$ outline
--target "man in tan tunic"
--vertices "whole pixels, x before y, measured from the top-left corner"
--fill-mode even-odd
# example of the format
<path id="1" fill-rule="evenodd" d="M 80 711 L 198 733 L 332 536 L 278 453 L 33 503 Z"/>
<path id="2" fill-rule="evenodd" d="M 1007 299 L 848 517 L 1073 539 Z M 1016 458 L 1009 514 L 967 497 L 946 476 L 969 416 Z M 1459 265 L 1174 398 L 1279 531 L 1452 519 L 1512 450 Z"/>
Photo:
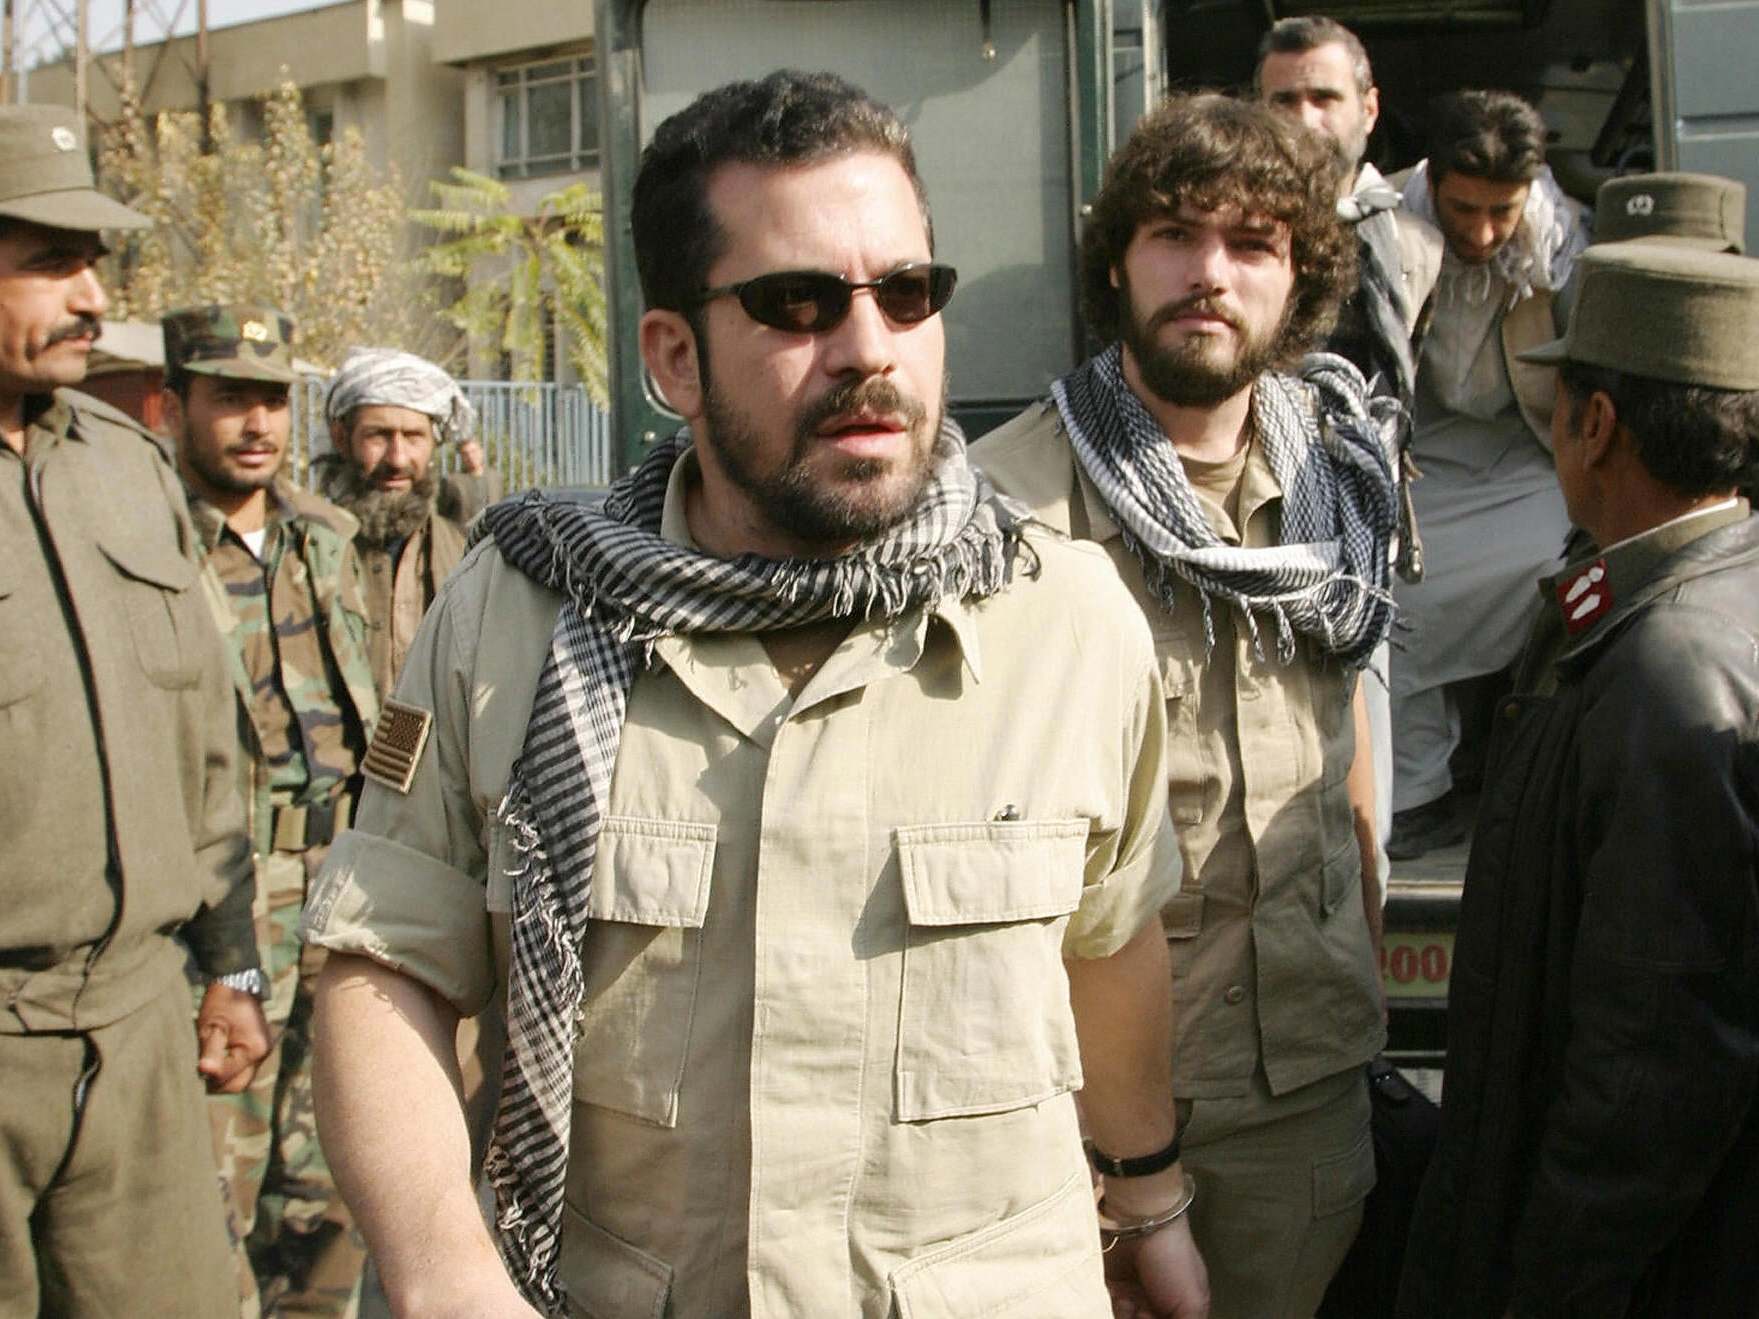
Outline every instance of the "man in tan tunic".
<path id="1" fill-rule="evenodd" d="M 1027 528 L 969 468 L 957 428 L 941 416 L 949 268 L 936 264 L 908 138 L 894 114 L 830 75 L 780 74 L 712 91 L 659 127 L 636 184 L 633 222 L 644 289 L 643 358 L 688 428 L 658 447 L 600 509 L 541 498 L 488 510 L 488 533 L 435 602 L 366 761 L 372 779 L 358 825 L 334 854 L 308 925 L 333 954 L 322 991 L 320 1129 L 396 1304 L 417 1313 L 774 1316 L 1003 1316 L 1092 1319 L 1109 1311 L 1088 1167 L 1076 1131 L 1077 1088 L 1118 1240 L 1116 1287 L 1163 1315 L 1202 1316 L 1206 1306 L 1171 1104 L 1165 946 L 1153 916 L 1178 885 L 1162 791 L 1165 712 L 1146 631 L 1104 557 Z M 505 994 L 511 1023 L 504 1096 L 489 1157 L 504 1268 L 473 1198 L 450 1043 L 454 1021 Z"/>
<path id="2" fill-rule="evenodd" d="M 141 228 L 146 219 L 95 191 L 76 115 L 55 107 L 0 108 L 0 919 L 0 1315 L 174 1315 L 218 1319 L 238 1314 L 198 1071 L 212 1089 L 243 1090 L 269 1045 L 261 1008 L 251 990 L 262 978 L 251 928 L 251 858 L 234 778 L 235 736 L 223 650 L 197 583 L 196 540 L 175 474 L 155 438 L 119 412 L 68 387 L 80 383 L 107 303 L 95 270 L 103 228 Z M 184 966 L 190 957 L 208 981 L 194 1025 Z"/>
<path id="3" fill-rule="evenodd" d="M 1301 377 L 1283 373 L 1323 331 L 1352 273 L 1353 240 L 1335 216 L 1335 185 L 1319 143 L 1260 105 L 1209 96 L 1176 98 L 1145 119 L 1112 163 L 1083 240 L 1084 307 L 1090 328 L 1113 346 L 1054 386 L 1054 397 L 976 444 L 972 460 L 1052 527 L 1101 546 L 1116 565 L 1154 636 L 1169 709 L 1168 789 L 1185 861 L 1185 884 L 1161 913 L 1171 947 L 1175 1093 L 1189 1112 L 1183 1148 L 1198 1189 L 1192 1224 L 1213 1285 L 1212 1315 L 1233 1319 L 1310 1317 L 1353 1236 L 1374 1177 L 1364 1066 L 1384 1041 L 1374 940 L 1379 918 L 1371 785 L 1358 674 L 1390 626 L 1387 550 L 1396 508 L 1384 437 L 1368 425 L 1363 378 L 1341 358 L 1315 358 Z"/>

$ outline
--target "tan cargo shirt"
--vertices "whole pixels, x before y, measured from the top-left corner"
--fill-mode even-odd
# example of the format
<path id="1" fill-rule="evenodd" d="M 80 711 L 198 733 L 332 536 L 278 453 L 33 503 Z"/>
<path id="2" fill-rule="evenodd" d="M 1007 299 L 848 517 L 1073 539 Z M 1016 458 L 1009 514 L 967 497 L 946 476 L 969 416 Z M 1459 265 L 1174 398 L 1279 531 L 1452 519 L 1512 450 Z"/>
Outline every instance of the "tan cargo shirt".
<path id="1" fill-rule="evenodd" d="M 1077 466 L 1055 405 L 1045 402 L 973 446 L 973 460 L 1006 492 L 1024 501 L 1049 525 L 1105 548 L 1151 628 L 1167 699 L 1170 804 L 1185 862 L 1185 883 L 1162 913 L 1173 959 L 1176 1036 L 1173 1083 L 1179 1096 L 1201 1099 L 1244 1096 L 1258 1067 L 1278 1096 L 1368 1060 L 1384 1045 L 1375 962 L 1362 904 L 1360 857 L 1345 780 L 1354 754 L 1353 678 L 1302 640 L 1291 665 L 1277 662 L 1274 633 L 1264 632 L 1262 656 L 1229 606 L 1214 604 L 1214 653 L 1206 653 L 1201 600 L 1184 584 L 1170 613 L 1153 593 L 1098 493 Z M 1231 543 L 1262 547 L 1276 541 L 1282 494 L 1258 445 L 1250 447 L 1238 496 L 1240 523 L 1198 491 L 1216 533 Z"/>
<path id="2" fill-rule="evenodd" d="M 1108 956 L 1144 926 L 1177 889 L 1180 862 L 1164 819 L 1164 708 L 1146 628 L 1102 555 L 1035 535 L 1042 570 L 995 598 L 859 625 L 793 700 L 754 635 L 667 638 L 632 690 L 593 880 L 561 1276 L 575 1303 L 594 1316 L 1081 1317 L 1109 1314 L 1072 1095 L 1082 1078 L 1063 958 Z M 311 941 L 399 968 L 473 1014 L 494 995 L 515 854 L 493 815 L 519 747 L 560 602 L 484 547 L 470 555 L 442 592 L 410 655 L 396 698 L 434 712 L 433 732 L 407 797 L 369 783 L 356 829 L 338 841 L 307 916 Z M 664 530 L 683 541 L 682 482 L 675 472 Z"/>
<path id="3" fill-rule="evenodd" d="M 205 919 L 187 933 L 201 969 L 216 975 L 258 964 L 250 921 L 251 863 L 234 772 L 233 697 L 220 640 L 197 582 L 196 546 L 178 480 L 157 444 L 130 420 L 95 400 L 64 389 L 37 401 L 22 457 L 0 443 L 0 913 L 0 1032 L 88 1030 L 119 1020 L 164 992 L 183 992 L 184 950 L 170 935 L 203 910 Z"/>

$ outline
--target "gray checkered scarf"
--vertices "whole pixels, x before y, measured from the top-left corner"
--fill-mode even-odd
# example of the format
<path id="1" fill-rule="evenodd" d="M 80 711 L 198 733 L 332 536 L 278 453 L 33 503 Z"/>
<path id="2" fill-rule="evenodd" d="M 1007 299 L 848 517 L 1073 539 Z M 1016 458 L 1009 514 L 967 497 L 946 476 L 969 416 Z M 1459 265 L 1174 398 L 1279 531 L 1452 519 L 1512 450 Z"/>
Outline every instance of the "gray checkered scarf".
<path id="1" fill-rule="evenodd" d="M 1353 364 L 1331 354 L 1310 355 L 1299 378 L 1267 372 L 1253 384 L 1251 424 L 1282 492 L 1281 544 L 1256 549 L 1229 545 L 1213 531 L 1172 444 L 1123 378 L 1120 345 L 1113 346 L 1052 386 L 1054 397 L 1078 460 L 1121 528 L 1124 541 L 1142 564 L 1148 586 L 1172 613 L 1180 580 L 1195 588 L 1202 603 L 1206 644 L 1214 648 L 1213 597 L 1237 608 L 1261 654 L 1257 615 L 1267 615 L 1277 626 L 1279 660 L 1292 661 L 1298 631 L 1349 667 L 1362 667 L 1392 625 L 1388 545 L 1397 523 L 1397 503 L 1385 439 L 1368 406 L 1365 383 Z"/>
<path id="2" fill-rule="evenodd" d="M 968 463 L 958 426 L 946 421 L 937 440 L 932 481 L 908 520 L 846 556 L 824 560 L 722 559 L 672 543 L 660 535 L 661 515 L 672 466 L 689 446 L 688 431 L 659 446 L 596 507 L 530 495 L 489 508 L 482 523 L 507 561 L 536 582 L 566 595 L 498 818 L 511 829 L 520 858 L 513 880 L 506 1072 L 486 1169 L 495 1189 L 500 1244 L 512 1276 L 539 1309 L 559 1314 L 563 1301 L 556 1266 L 568 1148 L 576 1020 L 583 996 L 582 942 L 587 928 L 587 896 L 630 689 L 655 640 L 670 633 L 761 632 L 824 620 L 893 617 L 947 597 L 980 598 L 1002 590 L 1013 573 L 1024 510 L 1002 500 Z"/>

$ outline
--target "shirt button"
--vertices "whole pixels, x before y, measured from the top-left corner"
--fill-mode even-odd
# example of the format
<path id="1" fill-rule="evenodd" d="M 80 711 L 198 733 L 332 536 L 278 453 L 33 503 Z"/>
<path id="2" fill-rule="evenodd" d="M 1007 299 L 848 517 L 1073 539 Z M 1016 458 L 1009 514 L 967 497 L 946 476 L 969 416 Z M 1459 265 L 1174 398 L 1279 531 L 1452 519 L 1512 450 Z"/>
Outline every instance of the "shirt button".
<path id="1" fill-rule="evenodd" d="M 1504 717 L 1508 719 L 1513 719 L 1520 713 L 1520 706 L 1518 702 L 1514 701 L 1509 701 L 1504 705 L 1503 710 Z"/>
<path id="2" fill-rule="evenodd" d="M 1231 985 L 1225 991 L 1223 997 L 1225 1002 L 1230 1005 L 1237 1005 L 1244 1001 L 1246 994 L 1245 988 L 1240 985 Z"/>

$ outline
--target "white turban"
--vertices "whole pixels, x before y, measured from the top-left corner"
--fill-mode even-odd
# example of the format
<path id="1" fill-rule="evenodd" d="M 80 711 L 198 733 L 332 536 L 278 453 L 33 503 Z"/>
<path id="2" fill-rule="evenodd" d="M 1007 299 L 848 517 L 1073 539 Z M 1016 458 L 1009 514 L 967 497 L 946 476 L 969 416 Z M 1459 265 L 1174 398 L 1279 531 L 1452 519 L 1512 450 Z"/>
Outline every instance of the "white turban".
<path id="1" fill-rule="evenodd" d="M 425 414 L 433 420 L 437 440 L 442 443 L 462 441 L 472 437 L 475 411 L 451 376 L 436 365 L 416 355 L 388 348 L 357 348 L 351 351 L 328 388 L 324 412 L 328 422 L 344 422 L 359 407 L 379 405 L 403 407 Z"/>

